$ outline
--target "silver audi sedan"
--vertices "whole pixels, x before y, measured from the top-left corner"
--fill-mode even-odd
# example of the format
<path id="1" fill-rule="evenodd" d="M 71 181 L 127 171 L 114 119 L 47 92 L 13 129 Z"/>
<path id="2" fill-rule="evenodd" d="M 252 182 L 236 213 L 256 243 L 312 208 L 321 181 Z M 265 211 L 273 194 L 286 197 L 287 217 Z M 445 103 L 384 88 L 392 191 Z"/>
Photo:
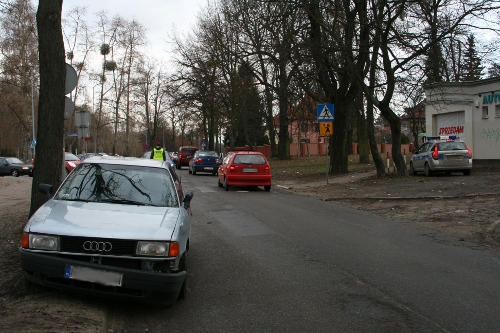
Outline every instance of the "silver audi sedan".
<path id="1" fill-rule="evenodd" d="M 25 226 L 19 251 L 21 265 L 28 281 L 66 290 L 127 299 L 172 305 L 177 299 L 185 297 L 187 280 L 187 257 L 190 235 L 190 204 L 193 194 L 189 193 L 184 196 L 180 183 L 173 169 L 168 162 L 146 159 L 103 156 L 84 160 L 72 171 L 52 197 L 52 185 L 40 184 L 39 189 L 51 198 L 29 219 Z"/>

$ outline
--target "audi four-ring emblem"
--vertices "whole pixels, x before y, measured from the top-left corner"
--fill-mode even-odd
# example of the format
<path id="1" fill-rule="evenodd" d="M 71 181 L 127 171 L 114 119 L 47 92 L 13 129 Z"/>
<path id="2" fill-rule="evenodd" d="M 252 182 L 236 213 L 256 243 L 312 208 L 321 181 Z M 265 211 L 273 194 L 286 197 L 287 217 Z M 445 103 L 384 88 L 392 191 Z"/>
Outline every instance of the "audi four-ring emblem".
<path id="1" fill-rule="evenodd" d="M 85 251 L 107 252 L 111 251 L 113 245 L 109 242 L 86 241 L 83 244 L 83 247 Z"/>

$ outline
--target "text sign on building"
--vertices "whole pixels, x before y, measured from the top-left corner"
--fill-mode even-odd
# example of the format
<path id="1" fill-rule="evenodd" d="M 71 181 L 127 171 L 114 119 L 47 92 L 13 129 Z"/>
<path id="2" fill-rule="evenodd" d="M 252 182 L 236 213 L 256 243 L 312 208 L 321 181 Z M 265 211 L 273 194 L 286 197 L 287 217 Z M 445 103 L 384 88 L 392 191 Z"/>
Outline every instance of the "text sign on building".
<path id="1" fill-rule="evenodd" d="M 317 107 L 317 116 L 318 122 L 330 122 L 334 121 L 334 105 L 332 104 L 318 104 Z"/>

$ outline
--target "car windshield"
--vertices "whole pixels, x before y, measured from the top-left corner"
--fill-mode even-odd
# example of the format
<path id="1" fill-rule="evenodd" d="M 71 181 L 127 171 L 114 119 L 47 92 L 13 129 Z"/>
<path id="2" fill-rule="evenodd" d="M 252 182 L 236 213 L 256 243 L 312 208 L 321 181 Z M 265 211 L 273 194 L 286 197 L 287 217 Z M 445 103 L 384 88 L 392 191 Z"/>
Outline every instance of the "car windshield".
<path id="1" fill-rule="evenodd" d="M 7 161 L 12 164 L 23 164 L 25 163 L 21 160 L 17 158 L 6 158 Z"/>
<path id="2" fill-rule="evenodd" d="M 198 154 L 199 157 L 203 156 L 214 157 L 218 157 L 218 156 L 217 152 L 213 151 L 199 151 Z"/>
<path id="3" fill-rule="evenodd" d="M 266 164 L 266 161 L 262 155 L 252 154 L 245 155 L 241 154 L 240 156 L 239 154 L 235 156 L 234 161 L 233 163 L 238 164 Z"/>
<path id="4" fill-rule="evenodd" d="M 57 200 L 63 200 L 93 202 L 108 202 L 138 205 L 148 205 L 164 207 L 178 207 L 179 203 L 174 184 L 166 169 L 135 166 L 92 163 L 87 164 L 82 163 L 69 175 L 54 197 Z"/>
<path id="5" fill-rule="evenodd" d="M 65 160 L 68 161 L 76 161 L 80 160 L 76 155 L 69 153 L 65 153 Z"/>

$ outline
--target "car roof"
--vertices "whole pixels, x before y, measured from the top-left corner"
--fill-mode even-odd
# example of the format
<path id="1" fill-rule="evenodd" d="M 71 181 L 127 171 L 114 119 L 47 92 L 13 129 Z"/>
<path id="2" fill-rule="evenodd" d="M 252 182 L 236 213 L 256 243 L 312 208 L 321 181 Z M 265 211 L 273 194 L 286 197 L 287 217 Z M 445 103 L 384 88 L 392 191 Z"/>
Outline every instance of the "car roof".
<path id="1" fill-rule="evenodd" d="M 430 137 L 427 137 L 427 142 L 437 143 L 446 142 L 464 142 L 464 141 L 457 138 L 455 137 L 457 136 L 434 136 Z"/>
<path id="2" fill-rule="evenodd" d="M 256 154 L 263 155 L 262 153 L 254 151 L 235 151 L 230 153 L 239 154 Z"/>
<path id="3" fill-rule="evenodd" d="M 149 159 L 134 157 L 125 157 L 103 156 L 93 156 L 89 158 L 82 161 L 82 164 L 89 164 L 98 162 L 102 164 L 125 165 L 146 167 L 150 167 L 163 168 L 168 169 L 168 161 Z"/>

